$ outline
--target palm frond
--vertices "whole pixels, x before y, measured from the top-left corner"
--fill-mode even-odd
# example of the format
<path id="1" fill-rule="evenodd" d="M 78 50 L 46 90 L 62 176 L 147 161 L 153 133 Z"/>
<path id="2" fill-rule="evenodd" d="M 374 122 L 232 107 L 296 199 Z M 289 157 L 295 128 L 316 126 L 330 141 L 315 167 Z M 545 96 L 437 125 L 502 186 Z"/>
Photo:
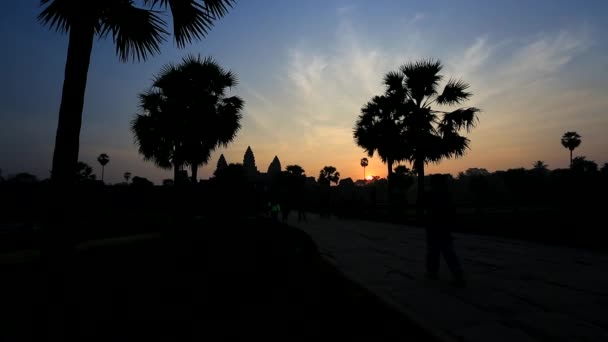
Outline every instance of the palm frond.
<path id="1" fill-rule="evenodd" d="M 468 149 L 469 149 L 470 141 L 467 137 L 462 136 L 455 132 L 451 132 L 442 136 L 442 145 L 443 149 L 442 153 L 445 158 L 458 158 L 463 157 Z"/>
<path id="2" fill-rule="evenodd" d="M 236 1 L 232 0 L 204 0 L 200 1 L 196 0 L 144 0 L 145 3 L 153 8 L 156 6 L 163 8 L 170 8 L 172 14 L 175 40 L 178 47 L 183 48 L 185 44 L 205 37 L 215 22 L 226 14 Z"/>
<path id="3" fill-rule="evenodd" d="M 241 127 L 240 122 L 242 118 L 242 114 L 241 111 L 244 106 L 244 101 L 240 98 L 236 96 L 223 99 L 218 108 L 218 115 L 219 119 L 216 126 L 216 132 L 214 138 L 216 145 L 226 147 L 236 138 L 237 134 Z"/>
<path id="4" fill-rule="evenodd" d="M 122 62 L 126 61 L 130 59 L 145 60 L 148 56 L 156 54 L 160 52 L 160 45 L 164 41 L 167 34 L 164 28 L 166 24 L 158 15 L 156 12 L 136 7 L 129 1 L 121 1 L 117 2 L 111 2 L 112 5 L 107 7 L 103 17 L 101 19 L 101 24 L 100 35 L 105 36 L 111 34 L 115 44 L 116 52 Z"/>
<path id="5" fill-rule="evenodd" d="M 383 77 L 383 82 L 386 87 L 387 92 L 401 92 L 405 90 L 404 78 L 403 74 L 397 71 L 390 71 Z"/>
<path id="6" fill-rule="evenodd" d="M 460 108 L 449 113 L 445 113 L 439 125 L 440 129 L 441 130 L 445 131 L 446 128 L 450 128 L 450 130 L 455 130 L 457 131 L 464 128 L 469 132 L 473 128 L 475 127 L 479 120 L 477 115 L 480 111 L 480 109 L 473 107 L 466 108 Z"/>
<path id="7" fill-rule="evenodd" d="M 59 32 L 64 33 L 68 32 L 75 19 L 77 19 L 79 14 L 79 6 L 75 6 L 74 1 L 66 0 L 40 0 L 40 6 L 42 7 L 46 6 L 40 13 L 38 16 L 38 20 L 44 25 Z"/>
<path id="8" fill-rule="evenodd" d="M 404 64 L 400 68 L 401 73 L 405 76 L 405 83 L 410 93 L 412 98 L 418 106 L 422 106 L 423 100 L 426 97 L 430 97 L 437 94 L 437 87 L 443 76 L 439 74 L 443 67 L 439 60 L 425 59 Z"/>
<path id="9" fill-rule="evenodd" d="M 451 105 L 460 104 L 465 101 L 469 99 L 472 93 L 466 91 L 470 86 L 462 80 L 450 79 L 444 88 L 443 92 L 437 98 L 437 103 L 441 105 Z"/>

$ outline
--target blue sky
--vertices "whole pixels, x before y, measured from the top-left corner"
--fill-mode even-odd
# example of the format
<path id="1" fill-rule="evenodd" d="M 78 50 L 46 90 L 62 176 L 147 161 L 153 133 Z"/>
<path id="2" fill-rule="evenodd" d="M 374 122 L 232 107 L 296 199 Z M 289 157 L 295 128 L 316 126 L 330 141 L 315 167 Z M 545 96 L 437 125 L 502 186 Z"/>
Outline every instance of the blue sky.
<path id="1" fill-rule="evenodd" d="M 183 49 L 177 49 L 171 40 L 163 45 L 161 54 L 141 63 L 120 63 L 110 40 L 96 41 L 91 61 L 81 135 L 80 159 L 94 166 L 99 174 L 96 156 L 105 152 L 112 158 L 106 169 L 106 180 L 117 183 L 126 171 L 158 181 L 171 176 L 171 172 L 158 169 L 138 156 L 128 125 L 137 109 L 137 94 L 149 87 L 153 76 L 166 63 L 177 62 L 188 53 L 209 55 L 238 75 L 240 83 L 232 92 L 246 100 L 242 130 L 232 145 L 213 154 L 210 165 L 201 168 L 199 174 L 206 179 L 213 172 L 219 153 L 224 153 L 229 162 L 241 162 L 246 146 L 252 145 L 260 171 L 265 171 L 274 156 L 278 155 L 283 165 L 301 164 L 309 175 L 316 175 L 324 165 L 334 165 L 346 177 L 359 178 L 362 172 L 358 163 L 364 153 L 353 141 L 352 128 L 362 106 L 373 96 L 382 92 L 381 79 L 385 73 L 418 58 L 438 58 L 445 64 L 445 76 L 461 77 L 470 84 L 474 95 L 469 104 L 482 108 L 480 125 L 470 134 L 472 148 L 464 158 L 432 165 L 429 171 L 457 173 L 471 167 L 482 167 L 492 170 L 531 166 L 535 160 L 544 160 L 551 168 L 566 167 L 569 153 L 558 142 L 565 131 L 574 130 L 583 136 L 583 144 L 574 152 L 600 163 L 608 162 L 608 96 L 608 1 L 362 1 L 318 1 L 240 0 L 232 11 L 215 26 L 207 38 Z M 0 38 L 5 44 L 0 63 L 5 81 L 0 86 L 0 167 L 5 174 L 27 171 L 46 179 L 51 162 L 68 37 L 48 30 L 37 22 L 38 0 L 22 0 L 6 6 L 0 16 Z M 386 170 L 377 158 L 372 158 L 367 173 L 385 176 Z"/>

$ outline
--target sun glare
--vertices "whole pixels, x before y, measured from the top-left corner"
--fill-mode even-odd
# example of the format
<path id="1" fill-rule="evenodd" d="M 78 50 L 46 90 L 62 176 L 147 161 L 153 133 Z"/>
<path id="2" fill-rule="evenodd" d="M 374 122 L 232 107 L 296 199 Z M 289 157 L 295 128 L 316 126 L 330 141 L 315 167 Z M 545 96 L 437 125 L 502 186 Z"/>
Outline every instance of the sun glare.
<path id="1" fill-rule="evenodd" d="M 368 175 L 366 178 L 366 180 L 370 181 L 374 178 L 373 177 L 372 175 Z"/>

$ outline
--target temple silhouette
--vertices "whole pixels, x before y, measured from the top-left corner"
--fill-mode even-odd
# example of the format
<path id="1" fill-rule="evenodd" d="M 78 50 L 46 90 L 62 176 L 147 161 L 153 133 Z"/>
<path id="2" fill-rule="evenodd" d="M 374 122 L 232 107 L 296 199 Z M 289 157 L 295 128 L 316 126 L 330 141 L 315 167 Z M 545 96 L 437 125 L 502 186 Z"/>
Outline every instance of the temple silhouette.
<path id="1" fill-rule="evenodd" d="M 271 182 L 273 178 L 282 171 L 282 166 L 278 156 L 275 156 L 269 165 L 266 173 L 258 171 L 255 158 L 253 151 L 249 145 L 244 154 L 242 163 L 247 175 L 248 181 L 256 183 L 266 183 Z M 219 158 L 217 164 L 216 173 L 224 168 L 228 167 L 228 162 L 222 153 Z"/>

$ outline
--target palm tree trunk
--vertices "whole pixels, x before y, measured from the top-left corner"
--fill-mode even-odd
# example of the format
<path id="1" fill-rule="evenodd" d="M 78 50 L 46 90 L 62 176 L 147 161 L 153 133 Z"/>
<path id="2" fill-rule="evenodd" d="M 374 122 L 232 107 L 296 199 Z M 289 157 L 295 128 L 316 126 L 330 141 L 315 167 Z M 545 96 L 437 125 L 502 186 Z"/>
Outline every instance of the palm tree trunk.
<path id="1" fill-rule="evenodd" d="M 573 150 L 571 148 L 570 151 L 570 169 L 572 168 L 572 164 L 573 156 L 572 158 L 573 154 Z"/>
<path id="2" fill-rule="evenodd" d="M 197 181 L 197 177 L 198 165 L 194 165 L 194 163 L 191 167 L 191 182 L 194 184 L 196 184 L 198 180 Z"/>
<path id="3" fill-rule="evenodd" d="M 178 164 L 179 163 L 174 163 L 174 185 L 177 185 L 179 180 L 178 180 L 180 168 Z"/>
<path id="4" fill-rule="evenodd" d="M 419 224 L 422 220 L 424 213 L 424 173 L 425 175 L 424 168 L 424 163 L 416 161 L 415 166 L 417 173 L 417 189 L 416 212 L 416 219 Z"/>
<path id="5" fill-rule="evenodd" d="M 104 180 L 104 175 L 105 165 L 102 165 L 102 174 L 101 179 L 103 183 Z"/>
<path id="6" fill-rule="evenodd" d="M 392 159 L 388 159 L 387 162 L 388 171 L 387 180 L 387 186 L 388 194 L 389 204 L 392 203 L 392 191 L 393 165 L 394 161 Z"/>
<path id="7" fill-rule="evenodd" d="M 70 27 L 69 40 L 64 79 L 54 151 L 51 177 L 53 182 L 60 185 L 72 184 L 75 176 L 79 149 L 79 138 L 87 79 L 94 36 L 94 26 L 83 22 L 77 22 Z"/>

